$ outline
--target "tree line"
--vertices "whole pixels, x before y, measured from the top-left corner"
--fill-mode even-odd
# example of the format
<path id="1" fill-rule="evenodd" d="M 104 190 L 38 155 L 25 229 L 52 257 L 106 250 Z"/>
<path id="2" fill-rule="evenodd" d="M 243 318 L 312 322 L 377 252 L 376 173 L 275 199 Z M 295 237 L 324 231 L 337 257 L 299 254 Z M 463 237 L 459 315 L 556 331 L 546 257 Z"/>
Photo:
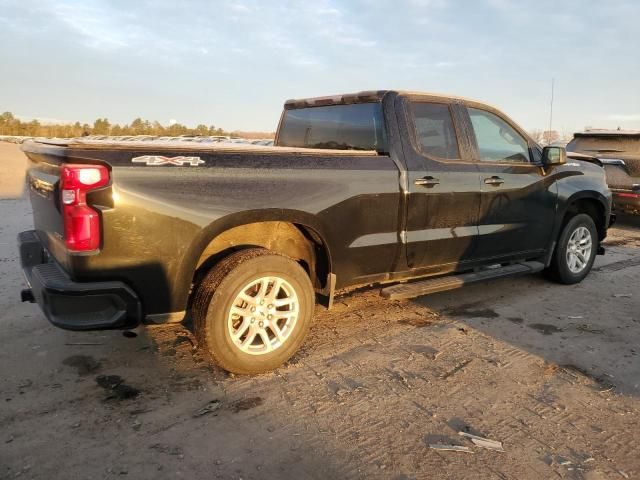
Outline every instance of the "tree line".
<path id="1" fill-rule="evenodd" d="M 76 122 L 72 124 L 41 123 L 37 120 L 27 121 L 22 121 L 14 116 L 11 112 L 5 112 L 0 115 L 0 135 L 28 136 L 41 137 L 59 137 L 66 138 L 90 135 L 149 135 L 168 136 L 191 135 L 232 135 L 236 132 L 227 132 L 220 128 L 200 124 L 193 128 L 177 123 L 165 126 L 156 121 L 152 121 L 136 118 L 129 124 L 121 125 L 112 123 L 106 118 L 98 118 L 92 124 Z"/>
<path id="2" fill-rule="evenodd" d="M 236 136 L 250 138 L 273 138 L 274 132 L 228 132 L 220 128 L 200 124 L 193 128 L 177 123 L 165 126 L 156 121 L 152 121 L 136 118 L 131 123 L 126 125 L 113 124 L 106 118 L 98 118 L 92 124 L 76 122 L 59 124 L 49 123 L 41 123 L 37 120 L 27 121 L 22 121 L 14 116 L 11 112 L 5 112 L 0 115 L 0 135 L 71 138 L 89 135 L 108 135 L 117 136 L 140 135 L 175 136 L 185 135 Z M 572 137 L 563 138 L 556 130 L 548 131 L 535 129 L 530 132 L 532 138 L 542 144 L 548 144 L 559 141 L 568 142 Z"/>

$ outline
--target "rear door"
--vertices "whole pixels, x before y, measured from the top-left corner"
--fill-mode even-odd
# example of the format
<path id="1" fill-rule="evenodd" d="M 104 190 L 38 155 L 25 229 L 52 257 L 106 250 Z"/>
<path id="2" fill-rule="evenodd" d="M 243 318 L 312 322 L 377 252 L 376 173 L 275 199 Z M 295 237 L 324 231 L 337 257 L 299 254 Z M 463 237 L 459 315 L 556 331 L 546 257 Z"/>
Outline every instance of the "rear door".
<path id="1" fill-rule="evenodd" d="M 535 146 L 506 119 L 494 112 L 479 108 L 468 107 L 462 110 L 467 113 L 472 144 L 480 175 L 481 197 L 478 226 L 479 234 L 476 256 L 480 259 L 499 259 L 516 255 L 533 257 L 545 250 L 550 242 L 556 206 L 556 186 L 552 177 L 546 177 L 543 169 L 533 156 Z"/>
<path id="2" fill-rule="evenodd" d="M 474 248 L 478 232 L 478 219 L 480 200 L 479 173 L 475 162 L 471 159 L 465 141 L 464 132 L 459 121 L 456 105 L 451 99 L 436 98 L 427 100 L 417 97 L 408 101 L 405 110 L 408 115 L 409 144 L 404 148 L 408 166 L 408 185 L 409 191 L 406 234 L 406 248 L 407 262 L 410 268 L 421 268 L 440 272 L 458 270 L 474 258 Z"/>

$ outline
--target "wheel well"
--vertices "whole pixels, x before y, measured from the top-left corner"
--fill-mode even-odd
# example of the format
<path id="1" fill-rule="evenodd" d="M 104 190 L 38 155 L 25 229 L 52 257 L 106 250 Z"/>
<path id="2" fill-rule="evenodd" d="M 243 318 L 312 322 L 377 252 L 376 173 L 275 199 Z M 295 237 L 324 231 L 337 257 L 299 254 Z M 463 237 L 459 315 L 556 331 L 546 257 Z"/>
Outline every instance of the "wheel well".
<path id="1" fill-rule="evenodd" d="M 604 239 L 606 235 L 605 209 L 600 202 L 594 199 L 586 198 L 579 199 L 570 204 L 565 214 L 563 221 L 563 226 L 574 216 L 580 213 L 585 213 L 592 217 L 597 229 L 598 235 L 600 241 Z"/>
<path id="2" fill-rule="evenodd" d="M 232 253 L 242 249 L 260 247 L 285 255 L 297 261 L 307 271 L 315 288 L 320 289 L 324 288 L 330 271 L 330 259 L 328 250 L 321 237 L 312 229 L 303 225 L 280 221 L 266 221 L 237 226 L 223 232 L 214 238 L 206 247 L 199 258 L 194 276 L 193 283 L 197 284 L 210 269 L 221 260 Z"/>

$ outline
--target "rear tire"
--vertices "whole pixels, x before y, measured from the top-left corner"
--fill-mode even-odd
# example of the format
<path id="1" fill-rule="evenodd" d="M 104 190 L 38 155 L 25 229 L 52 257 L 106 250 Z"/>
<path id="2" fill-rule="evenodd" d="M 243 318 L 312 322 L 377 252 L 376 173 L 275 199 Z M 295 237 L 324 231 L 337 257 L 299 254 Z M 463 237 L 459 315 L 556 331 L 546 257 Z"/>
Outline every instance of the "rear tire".
<path id="1" fill-rule="evenodd" d="M 306 271 L 293 259 L 262 249 L 247 249 L 232 254 L 221 261 L 206 275 L 196 290 L 193 305 L 194 330 L 200 346 L 207 348 L 215 361 L 225 370 L 239 374 L 255 374 L 270 371 L 282 365 L 299 349 L 307 334 L 311 324 L 315 301 L 314 290 Z"/>
<path id="2" fill-rule="evenodd" d="M 549 267 L 546 271 L 552 279 L 562 284 L 575 284 L 581 282 L 588 274 L 594 262 L 598 247 L 598 235 L 594 221 L 589 215 L 582 213 L 574 216 L 566 223 L 560 235 Z"/>

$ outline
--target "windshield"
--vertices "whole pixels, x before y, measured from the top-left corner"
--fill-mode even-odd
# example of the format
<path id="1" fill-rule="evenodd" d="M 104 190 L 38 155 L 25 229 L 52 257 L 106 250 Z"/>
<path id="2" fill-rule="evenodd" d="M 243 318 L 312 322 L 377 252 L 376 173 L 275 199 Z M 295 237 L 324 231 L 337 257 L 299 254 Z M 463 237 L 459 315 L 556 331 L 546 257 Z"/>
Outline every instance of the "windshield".
<path id="1" fill-rule="evenodd" d="M 375 150 L 379 152 L 387 152 L 387 145 L 383 122 L 382 107 L 380 103 L 363 103 L 346 105 L 333 105 L 286 110 L 283 119 L 279 133 L 278 145 L 283 146 L 328 149 L 355 150 Z"/>

